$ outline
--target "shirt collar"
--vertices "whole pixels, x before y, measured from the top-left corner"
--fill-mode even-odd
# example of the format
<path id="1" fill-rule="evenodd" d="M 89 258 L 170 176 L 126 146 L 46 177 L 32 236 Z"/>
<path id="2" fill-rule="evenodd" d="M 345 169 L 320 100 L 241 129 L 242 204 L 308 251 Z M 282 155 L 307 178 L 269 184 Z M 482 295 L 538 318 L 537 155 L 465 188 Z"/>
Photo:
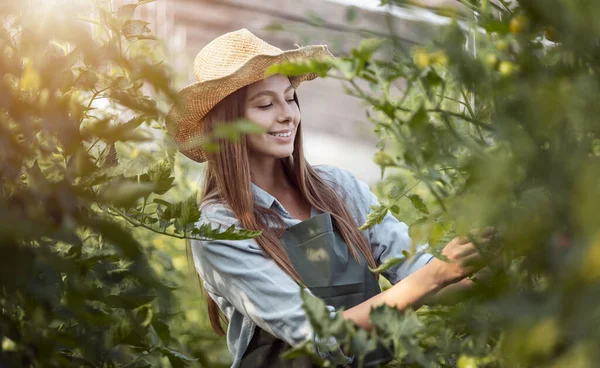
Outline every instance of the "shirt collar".
<path id="1" fill-rule="evenodd" d="M 253 183 L 250 184 L 252 184 L 252 188 L 255 201 L 260 205 L 267 208 L 271 208 L 273 204 L 276 200 L 276 198 L 270 194 Z"/>

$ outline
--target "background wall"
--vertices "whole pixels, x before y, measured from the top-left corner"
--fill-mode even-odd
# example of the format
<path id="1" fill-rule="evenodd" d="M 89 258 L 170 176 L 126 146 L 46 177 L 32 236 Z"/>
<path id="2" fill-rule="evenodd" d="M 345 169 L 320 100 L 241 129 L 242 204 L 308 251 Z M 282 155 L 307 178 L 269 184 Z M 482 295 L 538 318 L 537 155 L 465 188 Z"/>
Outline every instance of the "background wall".
<path id="1" fill-rule="evenodd" d="M 398 9 L 392 10 L 393 15 L 377 7 L 378 0 L 189 0 L 158 0 L 139 9 L 141 17 L 148 20 L 159 38 L 166 41 L 173 64 L 181 73 L 180 87 L 194 82 L 191 64 L 198 51 L 211 40 L 227 32 L 245 28 L 279 48 L 293 49 L 295 44 L 326 44 L 335 55 L 339 56 L 349 52 L 362 38 L 378 33 L 389 33 L 391 28 L 408 45 L 418 43 L 429 37 L 432 31 L 431 23 L 439 20 L 434 16 Z M 341 82 L 333 79 L 318 79 L 299 86 L 298 93 L 302 109 L 305 138 L 305 148 L 308 160 L 313 164 L 332 164 L 350 171 L 371 184 L 379 179 L 379 169 L 372 161 L 377 141 L 359 100 L 345 94 Z M 428 0 L 432 5 L 439 4 L 441 0 Z M 455 4 L 454 0 L 445 2 Z"/>

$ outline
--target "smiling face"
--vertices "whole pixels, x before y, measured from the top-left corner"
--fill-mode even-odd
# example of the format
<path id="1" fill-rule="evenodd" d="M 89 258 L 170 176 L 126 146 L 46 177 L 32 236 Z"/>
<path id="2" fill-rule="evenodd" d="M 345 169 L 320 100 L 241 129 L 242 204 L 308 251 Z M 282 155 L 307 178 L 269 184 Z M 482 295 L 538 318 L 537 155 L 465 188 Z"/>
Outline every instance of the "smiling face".
<path id="1" fill-rule="evenodd" d="M 294 99 L 295 90 L 287 77 L 277 74 L 248 86 L 246 97 L 245 118 L 252 121 L 265 129 L 268 133 L 247 136 L 248 148 L 248 154 L 251 159 L 280 158 L 291 156 L 294 150 L 294 142 L 298 125 L 300 121 L 300 113 L 299 108 Z"/>

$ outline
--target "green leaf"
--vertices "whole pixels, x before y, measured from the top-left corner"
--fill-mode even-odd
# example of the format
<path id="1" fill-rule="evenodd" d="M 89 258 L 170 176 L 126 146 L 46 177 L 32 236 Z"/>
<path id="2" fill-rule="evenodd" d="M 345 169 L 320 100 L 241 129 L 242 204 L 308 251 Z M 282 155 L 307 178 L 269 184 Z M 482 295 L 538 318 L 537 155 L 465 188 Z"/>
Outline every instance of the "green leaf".
<path id="1" fill-rule="evenodd" d="M 370 271 L 374 273 L 381 273 L 405 261 L 405 258 L 397 257 L 399 258 L 391 258 L 387 259 L 376 268 L 374 269 L 369 267 Z"/>
<path id="2" fill-rule="evenodd" d="M 197 193 L 194 193 L 189 197 L 185 200 L 181 202 L 181 215 L 180 217 L 181 225 L 185 228 L 196 223 L 200 217 L 200 212 L 197 200 Z"/>
<path id="3" fill-rule="evenodd" d="M 321 299 L 313 295 L 304 289 L 301 290 L 301 295 L 303 302 L 303 308 L 305 309 L 307 316 L 311 322 L 311 324 L 318 336 L 323 336 L 323 328 L 322 326 L 330 321 L 330 313 L 325 304 Z"/>
<path id="4" fill-rule="evenodd" d="M 366 61 L 370 60 L 375 52 L 381 47 L 386 40 L 381 38 L 368 38 L 361 41 L 356 49 L 352 50 L 353 55 L 361 60 Z"/>
<path id="5" fill-rule="evenodd" d="M 266 129 L 252 121 L 248 120 L 240 120 L 230 125 L 232 126 L 239 132 L 245 134 L 262 134 L 266 132 Z"/>
<path id="6" fill-rule="evenodd" d="M 338 58 L 331 61 L 333 67 L 341 72 L 344 77 L 348 80 L 353 80 L 356 76 L 355 61 L 341 58 Z"/>
<path id="7" fill-rule="evenodd" d="M 146 34 L 151 32 L 148 27 L 149 23 L 141 20 L 129 19 L 123 25 L 121 29 L 124 36 L 128 38 L 135 37 Z"/>
<path id="8" fill-rule="evenodd" d="M 161 340 L 164 344 L 168 344 L 169 343 L 171 339 L 170 328 L 168 324 L 164 322 L 161 318 L 154 318 L 151 323 L 157 334 Z"/>
<path id="9" fill-rule="evenodd" d="M 420 244 L 424 244 L 427 240 L 429 233 L 429 229 L 431 225 L 430 219 L 426 217 L 421 217 L 412 223 L 409 227 L 409 235 L 413 243 Z"/>
<path id="10" fill-rule="evenodd" d="M 436 71 L 430 68 L 425 75 L 422 80 L 425 86 L 428 91 L 429 94 L 430 90 L 432 87 L 436 87 L 442 84 L 443 83 L 443 79 L 436 73 Z"/>
<path id="11" fill-rule="evenodd" d="M 357 20 L 358 16 L 358 8 L 355 6 L 348 6 L 346 9 L 346 13 L 345 18 L 347 23 L 353 23 Z"/>
<path id="12" fill-rule="evenodd" d="M 111 90 L 110 95 L 112 99 L 125 107 L 129 108 L 135 112 L 152 116 L 156 116 L 158 112 L 156 104 L 156 101 L 144 96 L 139 96 L 135 91 L 131 90 Z M 136 35 L 132 37 L 137 37 L 140 35 Z"/>
<path id="13" fill-rule="evenodd" d="M 403 181 L 394 186 L 390 189 L 389 196 L 392 199 L 396 199 L 400 198 L 406 189 L 407 183 Z"/>
<path id="14" fill-rule="evenodd" d="M 130 232 L 125 230 L 115 223 L 107 220 L 94 218 L 90 218 L 82 220 L 82 224 L 90 227 L 102 235 L 105 240 L 111 243 L 122 251 L 125 256 L 132 259 L 138 259 L 143 254 L 141 251 L 141 245 L 135 239 Z"/>
<path id="15" fill-rule="evenodd" d="M 132 18 L 136 9 L 138 5 L 139 4 L 128 4 L 121 6 L 117 11 L 117 16 L 121 18 L 125 18 L 127 19 Z"/>
<path id="16" fill-rule="evenodd" d="M 254 238 L 260 235 L 263 231 L 257 231 L 241 229 L 236 229 L 235 225 L 232 225 L 225 230 L 226 231 L 221 231 L 221 227 L 219 224 L 214 230 L 210 223 L 206 223 L 202 225 L 195 227 L 191 230 L 191 233 L 194 237 L 209 240 L 241 240 Z"/>
<path id="17" fill-rule="evenodd" d="M 438 223 L 434 223 L 431 227 L 429 231 L 428 238 L 428 244 L 433 247 L 433 246 L 437 245 L 440 240 L 442 239 L 446 232 L 446 230 L 443 225 L 444 224 Z"/>
<path id="18" fill-rule="evenodd" d="M 142 181 L 149 181 L 155 185 L 155 192 L 158 194 L 164 194 L 172 188 L 173 186 L 174 177 L 171 176 L 172 171 L 169 162 L 166 160 L 161 160 L 153 166 L 148 170 L 147 174 L 141 176 L 140 179 Z"/>
<path id="19" fill-rule="evenodd" d="M 391 166 L 395 166 L 398 164 L 397 163 L 393 156 L 392 156 L 384 151 L 379 151 L 377 152 L 376 152 L 373 158 L 373 162 L 380 166 L 384 167 Z"/>
<path id="20" fill-rule="evenodd" d="M 90 125 L 84 134 L 90 134 L 110 143 L 119 141 L 126 142 L 142 142 L 149 141 L 152 139 L 144 133 L 144 131 L 136 129 L 150 118 L 146 115 L 141 115 L 134 118 L 123 124 L 110 125 L 110 120 L 106 119 L 100 120 L 95 123 Z"/>
<path id="21" fill-rule="evenodd" d="M 100 200 L 118 207 L 125 208 L 130 208 L 136 204 L 138 199 L 146 197 L 155 191 L 156 187 L 154 183 L 150 183 L 144 182 L 138 183 L 129 179 L 121 178 L 112 181 L 102 187 L 99 192 L 99 196 Z"/>
<path id="22" fill-rule="evenodd" d="M 41 170 L 38 161 L 36 160 L 29 169 L 26 170 L 27 174 L 27 183 L 33 188 L 41 191 L 50 187 L 51 184 Z"/>
<path id="23" fill-rule="evenodd" d="M 341 313 L 336 313 L 332 320 L 330 312 L 323 301 L 313 295 L 305 289 L 301 289 L 301 295 L 303 302 L 303 307 L 310 322 L 317 336 L 321 337 L 320 342 L 317 342 L 317 349 L 320 351 L 327 351 L 330 349 L 337 350 L 340 346 L 331 346 L 329 342 L 329 337 L 334 337 L 338 342 L 345 340 L 349 335 L 352 322 L 345 320 Z"/>
<path id="24" fill-rule="evenodd" d="M 144 357 L 140 356 L 138 358 L 122 366 L 119 366 L 119 368 L 148 368 L 152 367 L 152 364 L 147 361 Z"/>
<path id="25" fill-rule="evenodd" d="M 407 196 L 407 197 L 411 202 L 415 208 L 416 209 L 425 214 L 429 214 L 429 212 L 423 200 L 419 195 L 415 194 L 412 194 Z"/>
<path id="26" fill-rule="evenodd" d="M 178 202 L 170 204 L 163 209 L 157 209 L 157 212 L 159 216 L 162 220 L 167 220 L 176 219 L 180 217 L 181 215 L 181 202 Z"/>
<path id="27" fill-rule="evenodd" d="M 119 294 L 105 296 L 102 301 L 111 307 L 116 308 L 120 308 L 127 309 L 131 310 L 148 303 L 155 299 L 157 297 L 154 295 L 135 295 L 137 294 L 130 295 L 123 293 Z"/>
<path id="28" fill-rule="evenodd" d="M 413 130 L 417 131 L 422 129 L 429 120 L 429 118 L 423 106 L 420 106 L 418 110 L 412 115 L 408 122 L 408 126 Z"/>
<path id="29" fill-rule="evenodd" d="M 171 203 L 160 198 L 154 198 L 153 201 L 154 203 L 161 204 L 166 206 L 170 206 L 172 205 Z"/>
<path id="30" fill-rule="evenodd" d="M 280 356 L 285 359 L 292 359 L 307 355 L 311 357 L 313 361 L 321 366 L 325 362 L 318 354 L 314 345 L 314 343 L 311 339 L 307 339 L 300 344 L 293 348 L 289 349 Z"/>
<path id="31" fill-rule="evenodd" d="M 324 27 L 327 22 L 325 20 L 320 14 L 313 11 L 314 12 L 309 12 L 305 15 L 308 21 L 309 22 L 313 25 L 319 27 Z"/>
<path id="32" fill-rule="evenodd" d="M 197 361 L 198 359 L 194 358 L 190 358 L 178 351 L 170 348 L 164 347 L 158 347 L 159 351 L 166 355 L 173 368 L 183 368 L 187 367 L 188 363 Z"/>
<path id="33" fill-rule="evenodd" d="M 114 142 L 109 144 L 109 150 L 107 154 L 106 154 L 102 163 L 102 167 L 105 168 L 113 167 L 118 165 L 119 161 L 118 155 L 115 144 Z"/>
<path id="34" fill-rule="evenodd" d="M 370 321 L 380 334 L 382 337 L 397 341 L 402 337 L 413 338 L 417 333 L 423 329 L 424 325 L 420 322 L 415 313 L 409 310 L 402 311 L 384 304 L 372 310 L 370 314 Z"/>
<path id="35" fill-rule="evenodd" d="M 91 90 L 96 86 L 99 81 L 98 75 L 95 72 L 88 69 L 83 68 L 79 68 L 80 72 L 80 73 L 77 79 L 79 84 L 85 89 L 87 90 Z"/>
<path id="36" fill-rule="evenodd" d="M 389 210 L 389 206 L 385 205 L 381 205 L 377 206 L 372 206 L 370 207 L 373 211 L 368 214 L 366 222 L 361 226 L 360 225 L 359 230 L 363 231 L 368 229 L 377 224 L 381 223 L 384 218 L 387 214 Z"/>
<path id="37" fill-rule="evenodd" d="M 271 65 L 265 72 L 265 78 L 274 74 L 282 74 L 288 76 L 295 76 L 310 73 L 314 73 L 324 78 L 336 59 L 331 60 L 323 59 L 324 60 L 293 61 L 276 64 Z"/>
<path id="38" fill-rule="evenodd" d="M 265 31 L 276 32 L 285 30 L 285 26 L 281 23 L 273 21 L 262 29 Z"/>
<path id="39" fill-rule="evenodd" d="M 352 347 L 351 352 L 355 355 L 355 359 L 362 361 L 366 355 L 375 350 L 377 346 L 377 339 L 369 335 L 367 331 L 363 329 L 359 329 L 352 337 Z"/>

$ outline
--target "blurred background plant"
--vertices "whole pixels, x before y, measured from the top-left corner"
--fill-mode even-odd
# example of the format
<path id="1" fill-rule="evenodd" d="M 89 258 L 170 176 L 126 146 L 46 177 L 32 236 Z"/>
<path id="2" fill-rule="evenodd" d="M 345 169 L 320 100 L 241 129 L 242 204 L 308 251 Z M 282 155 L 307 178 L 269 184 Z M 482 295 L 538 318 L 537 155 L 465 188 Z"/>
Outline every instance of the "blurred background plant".
<path id="1" fill-rule="evenodd" d="M 489 264 L 485 273 L 473 276 L 475 286 L 457 306 L 421 308 L 417 313 L 401 313 L 382 307 L 372 313 L 375 332 L 368 334 L 340 321 L 330 321 L 318 301 L 307 298 L 307 311 L 318 331 L 325 336 L 334 336 L 355 352 L 366 353 L 379 341 L 391 347 L 397 359 L 390 366 L 527 367 L 594 367 L 599 359 L 599 300 L 600 228 L 594 216 L 600 202 L 599 78 L 600 29 L 592 14 L 600 14 L 600 3 L 568 0 L 537 1 L 533 0 L 510 1 L 462 0 L 466 13 L 447 8 L 432 9 L 452 19 L 430 43 L 407 48 L 391 30 L 391 35 L 363 40 L 350 54 L 332 61 L 273 67 L 272 72 L 292 73 L 310 70 L 326 75 L 329 64 L 334 66 L 328 76 L 342 80 L 348 93 L 363 101 L 368 115 L 381 139 L 374 160 L 381 168 L 382 180 L 376 187 L 382 205 L 373 209 L 365 228 L 379 222 L 388 210 L 409 224 L 415 252 L 418 244 L 429 244 L 429 251 L 439 256 L 444 245 L 456 235 L 469 235 L 470 230 L 492 226 L 497 230 L 496 241 L 480 249 Z M 408 8 L 420 7 L 416 2 L 389 0 L 381 4 Z M 298 350 L 311 351 L 311 345 Z"/>
<path id="2" fill-rule="evenodd" d="M 229 358 L 222 340 L 211 337 L 194 269 L 188 269 L 183 238 L 245 238 L 257 236 L 256 232 L 193 226 L 200 216 L 195 185 L 182 174 L 186 167 L 177 163 L 174 146 L 164 134 L 164 115 L 176 96 L 170 86 L 175 75 L 165 62 L 165 51 L 149 30 L 148 23 L 133 17 L 136 8 L 151 1 L 143 0 L 116 8 L 106 1 L 6 1 L 0 4 L 0 335 L 0 367 L 71 367 L 228 366 Z"/>
<path id="3" fill-rule="evenodd" d="M 417 10 L 446 17 L 445 27 L 422 24 L 420 29 L 436 36 L 429 42 L 412 46 L 390 28 L 390 34 L 371 34 L 347 54 L 333 61 L 281 67 L 284 72 L 314 71 L 342 81 L 346 92 L 362 102 L 380 142 L 374 160 L 381 168 L 381 181 L 373 188 L 382 200 L 364 226 L 375 224 L 388 210 L 409 225 L 415 251 L 424 243 L 436 256 L 448 240 L 476 228 L 495 226 L 499 239 L 483 252 L 490 261 L 486 274 L 474 275 L 475 286 L 457 306 L 432 306 L 402 313 L 384 307 L 373 311 L 374 332 L 367 333 L 339 320 L 330 321 L 319 300 L 306 298 L 307 313 L 321 335 L 334 335 L 360 357 L 380 342 L 392 347 L 396 360 L 389 366 L 528 367 L 593 367 L 598 359 L 600 232 L 594 213 L 600 201 L 599 81 L 600 29 L 593 16 L 600 13 L 600 4 L 583 0 L 459 1 L 460 7 L 437 7 L 414 1 L 385 0 L 382 8 Z M 172 56 L 152 34 L 149 23 L 134 16 L 149 0 L 112 7 L 112 1 L 10 1 L 0 4 L 0 252 L 0 365 L 67 367 L 228 366 L 230 361 L 224 339 L 213 337 L 194 271 L 186 260 L 184 238 L 251 237 L 257 233 L 193 226 L 199 215 L 197 205 L 198 173 L 203 168 L 178 155 L 164 130 L 164 114 L 174 99 L 171 83 L 182 77 L 166 65 Z M 347 9 L 347 23 L 361 21 L 356 7 Z M 312 24 L 327 26 L 327 21 L 312 15 Z M 309 343 L 296 351 L 309 354 L 315 350 Z"/>

